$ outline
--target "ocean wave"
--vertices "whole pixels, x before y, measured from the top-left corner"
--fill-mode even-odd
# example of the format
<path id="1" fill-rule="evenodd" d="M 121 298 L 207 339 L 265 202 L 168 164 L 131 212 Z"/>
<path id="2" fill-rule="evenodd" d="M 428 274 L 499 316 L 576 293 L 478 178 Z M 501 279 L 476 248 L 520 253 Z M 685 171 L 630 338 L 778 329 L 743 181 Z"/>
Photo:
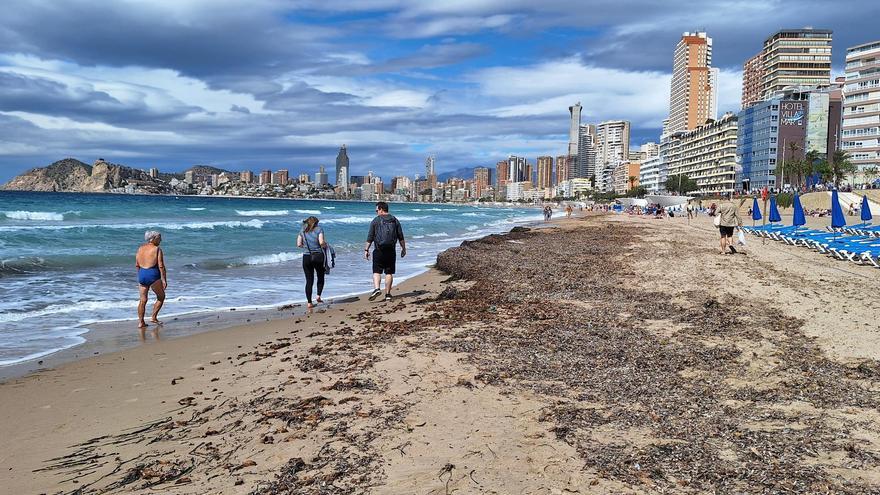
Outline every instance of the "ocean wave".
<path id="1" fill-rule="evenodd" d="M 321 208 L 326 209 L 336 209 L 336 207 L 332 206 L 324 206 Z"/>
<path id="2" fill-rule="evenodd" d="M 346 217 L 323 220 L 322 222 L 326 224 L 367 224 L 372 221 L 373 217 L 369 216 L 350 216 Z"/>
<path id="3" fill-rule="evenodd" d="M 68 211 L 63 213 L 31 211 L 17 210 L 19 211 L 3 211 L 2 213 L 7 219 L 14 220 L 37 221 L 61 221 L 65 220 L 65 216 L 72 216 L 79 215 L 80 211 Z"/>
<path id="4" fill-rule="evenodd" d="M 427 237 L 447 237 L 450 235 L 445 232 L 438 232 L 440 233 L 436 233 L 426 234 Z"/>
<path id="5" fill-rule="evenodd" d="M 137 305 L 136 294 L 131 298 L 126 300 L 108 301 L 110 300 L 98 301 L 83 301 L 71 302 L 67 304 L 61 304 L 51 305 L 41 309 L 29 311 L 9 312 L 0 314 L 0 322 L 6 323 L 22 321 L 28 319 L 52 315 L 74 313 L 86 313 L 93 311 L 112 309 L 136 309 Z"/>
<path id="6" fill-rule="evenodd" d="M 480 227 L 475 225 L 471 225 L 471 226 L 466 227 L 466 230 L 470 231 L 474 231 L 479 229 Z"/>
<path id="7" fill-rule="evenodd" d="M 235 210 L 239 216 L 282 216 L 289 215 L 290 211 L 288 210 Z"/>
<path id="8" fill-rule="evenodd" d="M 248 257 L 243 259 L 242 264 L 250 266 L 255 265 L 275 264 L 287 262 L 302 258 L 303 254 L 302 252 L 282 252 L 280 253 L 265 255 L 257 255 Z"/>
<path id="9" fill-rule="evenodd" d="M 466 212 L 468 213 L 463 213 L 462 216 L 475 217 L 483 216 L 482 214 L 470 212 Z"/>
<path id="10" fill-rule="evenodd" d="M 427 216 L 397 216 L 396 218 L 401 221 L 415 221 L 425 219 L 430 217 Z"/>
<path id="11" fill-rule="evenodd" d="M 318 215 L 322 213 L 318 210 L 299 209 L 295 209 L 294 211 L 301 214 L 316 215 Z"/>
<path id="12" fill-rule="evenodd" d="M 219 227 L 234 228 L 262 228 L 266 222 L 258 219 L 253 219 L 246 221 L 225 221 L 176 223 L 160 224 L 147 222 L 140 224 L 80 224 L 58 225 L 24 226 L 0 226 L 0 232 L 7 232 L 41 230 L 99 229 L 122 230 L 137 230 L 141 231 L 151 228 L 159 230 L 204 230 L 208 229 L 212 230 Z"/>
<path id="13" fill-rule="evenodd" d="M 187 208 L 187 210 L 192 211 L 202 211 L 207 209 L 203 207 L 190 207 L 192 208 Z"/>
<path id="14" fill-rule="evenodd" d="M 61 332 L 61 335 L 41 335 L 40 338 L 45 339 L 52 336 L 56 339 L 63 339 L 66 341 L 61 346 L 32 352 L 21 350 L 28 353 L 21 356 L 9 359 L 0 359 L 0 366 L 6 366 L 20 363 L 40 358 L 78 345 L 87 341 L 81 335 L 89 331 L 85 328 L 61 327 L 53 327 L 50 332 Z"/>

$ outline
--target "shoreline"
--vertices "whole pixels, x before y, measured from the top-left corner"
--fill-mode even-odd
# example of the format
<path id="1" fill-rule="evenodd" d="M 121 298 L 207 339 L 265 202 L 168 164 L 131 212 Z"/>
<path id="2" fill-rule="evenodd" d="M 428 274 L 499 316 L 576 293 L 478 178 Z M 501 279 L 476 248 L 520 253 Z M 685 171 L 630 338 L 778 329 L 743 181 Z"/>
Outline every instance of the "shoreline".
<path id="1" fill-rule="evenodd" d="M 129 327 L 134 325 L 136 317 L 128 319 L 100 321 L 82 324 L 74 328 L 84 330 L 74 336 L 83 341 L 64 348 L 34 353 L 34 357 L 22 358 L 18 362 L 0 365 L 0 383 L 93 356 L 134 348 L 140 343 Z M 245 325 L 254 321 L 271 321 L 300 316 L 300 312 L 305 310 L 305 296 L 300 299 L 287 300 L 255 307 L 249 306 L 214 308 L 200 311 L 159 315 L 165 323 L 161 328 L 164 337 L 173 339 Z M 370 288 L 363 291 L 342 294 L 327 300 L 324 306 L 315 309 L 321 309 L 355 300 L 368 293 Z M 434 262 L 416 269 L 415 273 L 395 280 L 395 286 L 430 272 L 434 266 Z M 511 227 L 522 226 L 533 228 L 551 225 L 562 218 L 558 218 L 548 224 L 535 219 L 513 222 Z M 474 230 L 462 243 L 504 231 L 493 232 L 492 227 L 484 231 Z M 151 323 L 146 331 L 150 334 L 157 328 Z"/>

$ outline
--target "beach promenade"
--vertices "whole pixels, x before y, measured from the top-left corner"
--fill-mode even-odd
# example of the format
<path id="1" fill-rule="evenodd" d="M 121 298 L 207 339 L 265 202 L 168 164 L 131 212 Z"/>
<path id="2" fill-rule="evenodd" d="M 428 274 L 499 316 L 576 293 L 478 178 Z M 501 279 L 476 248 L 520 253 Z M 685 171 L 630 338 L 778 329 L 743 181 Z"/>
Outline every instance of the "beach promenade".
<path id="1" fill-rule="evenodd" d="M 718 233 L 706 215 L 693 220 L 589 214 L 537 230 L 522 229 L 469 242 L 440 254 L 436 270 L 403 282 L 393 304 L 359 301 L 328 306 L 311 314 L 161 341 L 68 364 L 0 384 L 1 490 L 10 493 L 426 493 L 877 493 L 880 489 L 880 306 L 876 297 L 880 272 L 749 237 L 744 255 L 717 255 Z"/>

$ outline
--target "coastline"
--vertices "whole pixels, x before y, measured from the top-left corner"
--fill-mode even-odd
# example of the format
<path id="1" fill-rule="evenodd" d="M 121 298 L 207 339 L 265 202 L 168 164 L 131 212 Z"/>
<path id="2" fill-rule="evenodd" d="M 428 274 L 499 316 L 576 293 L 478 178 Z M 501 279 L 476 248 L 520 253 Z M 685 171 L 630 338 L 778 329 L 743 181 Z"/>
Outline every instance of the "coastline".
<path id="1" fill-rule="evenodd" d="M 139 344 L 137 332 L 132 332 L 136 319 L 133 315 L 131 319 L 102 321 L 80 324 L 82 331 L 75 336 L 83 341 L 65 348 L 48 350 L 15 363 L 0 365 L 0 382 L 59 366 L 66 363 L 94 356 L 132 348 Z M 256 306 L 245 306 L 207 309 L 202 311 L 159 315 L 165 323 L 161 328 L 161 338 L 178 338 L 200 333 L 235 327 L 258 321 L 270 321 L 299 316 L 305 313 L 305 297 L 301 295 L 294 299 Z M 364 290 L 337 295 L 327 300 L 327 304 L 317 309 L 348 303 L 369 292 L 366 271 L 364 277 Z M 395 285 L 429 272 L 434 267 L 433 263 L 421 267 L 413 274 L 396 278 Z M 495 232 L 494 227 L 470 232 L 465 240 L 472 240 Z M 541 226 L 544 222 L 531 219 L 512 222 L 512 226 L 526 226 L 533 228 Z M 147 336 L 148 338 L 155 327 L 151 324 Z"/>
<path id="2" fill-rule="evenodd" d="M 172 494 L 324 492 L 377 493 L 522 492 L 533 493 L 760 492 L 782 487 L 801 492 L 867 493 L 880 489 L 880 335 L 871 325 L 880 315 L 870 300 L 853 299 L 865 282 L 838 273 L 836 261 L 817 256 L 806 270 L 797 249 L 777 244 L 747 246 L 747 255 L 721 256 L 715 253 L 717 234 L 706 216 L 689 227 L 684 219 L 656 219 L 611 215 L 588 215 L 558 222 L 546 229 L 487 236 L 442 253 L 436 269 L 404 282 L 393 305 L 358 300 L 313 314 L 197 334 L 77 361 L 0 384 L 0 432 L 10 445 L 0 456 L 7 468 L 5 487 L 13 493 L 117 490 Z M 546 250 L 577 246 L 579 250 L 547 257 Z"/>

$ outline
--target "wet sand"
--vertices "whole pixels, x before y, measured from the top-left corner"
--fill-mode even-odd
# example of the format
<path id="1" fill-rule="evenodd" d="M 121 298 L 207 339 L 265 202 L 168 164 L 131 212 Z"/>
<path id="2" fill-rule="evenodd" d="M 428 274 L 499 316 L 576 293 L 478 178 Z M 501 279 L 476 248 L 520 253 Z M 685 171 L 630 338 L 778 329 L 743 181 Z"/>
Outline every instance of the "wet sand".
<path id="1" fill-rule="evenodd" d="M 156 342 L 64 365 L 0 384 L 2 487 L 10 493 L 214 493 L 718 493 L 795 492 L 871 493 L 880 490 L 880 301 L 876 297 L 880 271 L 835 261 L 805 250 L 751 239 L 741 256 L 717 255 L 717 234 L 707 216 L 696 220 L 594 215 L 560 222 L 553 228 L 491 236 L 442 253 L 436 270 L 403 283 L 393 304 L 359 301 L 300 316 Z"/>

